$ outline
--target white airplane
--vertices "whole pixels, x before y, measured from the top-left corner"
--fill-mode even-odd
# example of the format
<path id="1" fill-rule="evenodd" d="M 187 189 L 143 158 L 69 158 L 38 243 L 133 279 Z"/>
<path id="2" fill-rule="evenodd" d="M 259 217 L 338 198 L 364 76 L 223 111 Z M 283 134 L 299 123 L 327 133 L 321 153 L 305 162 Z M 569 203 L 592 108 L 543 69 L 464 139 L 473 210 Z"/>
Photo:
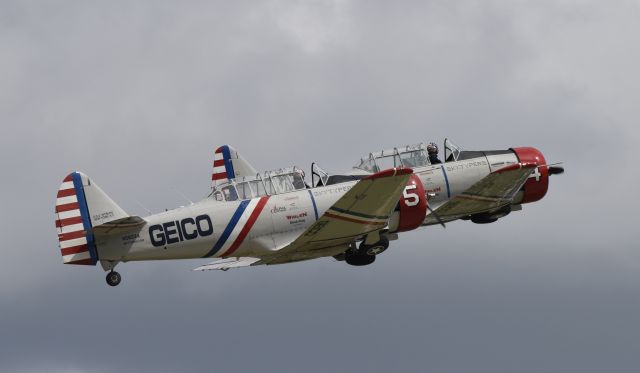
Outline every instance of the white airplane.
<path id="1" fill-rule="evenodd" d="M 489 223 L 520 209 L 522 204 L 540 200 L 547 192 L 549 175 L 564 172 L 560 166 L 547 165 L 542 153 L 533 148 L 517 148 L 501 151 L 464 151 L 445 139 L 445 162 L 441 163 L 433 153 L 434 144 L 402 147 L 370 154 L 349 172 L 341 175 L 330 175 L 313 163 L 311 186 L 306 183 L 304 172 L 296 167 L 259 173 L 230 146 L 221 146 L 214 153 L 213 187 L 209 197 L 197 203 L 145 217 L 129 215 L 84 173 L 74 172 L 67 176 L 58 190 L 55 211 L 60 250 L 65 264 L 97 265 L 98 261 L 107 273 L 106 282 L 113 287 L 121 283 L 121 275 L 113 270 L 120 262 L 196 258 L 216 258 L 213 262 L 197 267 L 197 271 L 286 263 L 328 257 L 357 266 L 371 264 L 400 233 L 424 226 L 461 219 L 479 223 Z"/>

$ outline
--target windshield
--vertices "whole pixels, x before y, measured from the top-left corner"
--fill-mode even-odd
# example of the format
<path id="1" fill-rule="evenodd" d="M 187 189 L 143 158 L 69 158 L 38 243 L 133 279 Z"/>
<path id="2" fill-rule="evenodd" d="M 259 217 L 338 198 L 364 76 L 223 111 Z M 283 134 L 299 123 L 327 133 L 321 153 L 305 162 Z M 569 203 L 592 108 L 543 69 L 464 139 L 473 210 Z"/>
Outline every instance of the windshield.
<path id="1" fill-rule="evenodd" d="M 448 139 L 445 139 L 444 146 L 445 144 L 445 162 L 457 161 L 459 157 L 462 150 L 462 148 L 461 148 Z"/>

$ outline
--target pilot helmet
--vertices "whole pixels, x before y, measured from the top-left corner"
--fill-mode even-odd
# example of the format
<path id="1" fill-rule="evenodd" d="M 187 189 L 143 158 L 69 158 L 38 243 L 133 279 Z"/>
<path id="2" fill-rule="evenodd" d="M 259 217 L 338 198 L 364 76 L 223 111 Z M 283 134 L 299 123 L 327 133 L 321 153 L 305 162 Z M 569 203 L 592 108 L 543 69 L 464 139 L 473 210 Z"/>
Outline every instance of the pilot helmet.
<path id="1" fill-rule="evenodd" d="M 438 154 L 438 146 L 434 143 L 432 142 L 427 145 L 427 150 L 428 154 Z"/>

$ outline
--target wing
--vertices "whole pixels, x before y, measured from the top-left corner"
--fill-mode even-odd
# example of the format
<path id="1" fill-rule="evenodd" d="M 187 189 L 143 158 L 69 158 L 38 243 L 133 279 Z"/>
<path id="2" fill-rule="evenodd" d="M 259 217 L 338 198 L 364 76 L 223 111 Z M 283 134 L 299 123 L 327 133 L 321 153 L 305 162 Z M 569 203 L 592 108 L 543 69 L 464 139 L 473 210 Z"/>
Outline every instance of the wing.
<path id="1" fill-rule="evenodd" d="M 494 211 L 512 203 L 513 199 L 528 179 L 532 171 L 538 165 L 531 163 L 517 163 L 493 172 L 473 185 L 462 193 L 456 195 L 443 205 L 436 209 L 437 214 L 444 220 L 452 220 L 472 214 Z M 436 217 L 430 214 L 425 219 L 425 224 L 434 224 L 438 223 Z"/>
<path id="2" fill-rule="evenodd" d="M 239 257 L 237 258 L 232 258 L 220 259 L 193 269 L 193 271 L 219 270 L 225 271 L 231 268 L 234 268 L 250 266 L 260 261 L 260 258 L 246 257 Z"/>
<path id="3" fill-rule="evenodd" d="M 409 178 L 413 171 L 408 168 L 400 168 L 383 171 L 362 179 L 340 199 L 336 202 L 313 224 L 294 241 L 281 249 L 275 255 L 261 259 L 260 264 L 277 264 L 309 259 L 325 256 L 336 255 L 343 252 L 359 238 L 373 232 L 378 231 L 386 227 L 391 213 L 397 204 Z"/>

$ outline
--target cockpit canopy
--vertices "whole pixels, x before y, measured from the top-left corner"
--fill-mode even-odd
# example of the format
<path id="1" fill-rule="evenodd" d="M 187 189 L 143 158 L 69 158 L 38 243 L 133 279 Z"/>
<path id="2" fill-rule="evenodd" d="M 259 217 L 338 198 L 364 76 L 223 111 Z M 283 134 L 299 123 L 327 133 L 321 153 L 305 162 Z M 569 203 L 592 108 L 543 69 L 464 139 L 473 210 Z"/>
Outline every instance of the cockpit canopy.
<path id="1" fill-rule="evenodd" d="M 295 167 L 272 171 L 268 171 L 251 177 L 250 176 L 233 179 L 228 182 L 214 186 L 213 190 L 210 196 L 219 201 L 227 201 L 246 200 L 262 196 L 286 193 L 307 188 L 304 178 L 304 172 L 300 169 Z"/>
<path id="2" fill-rule="evenodd" d="M 368 173 L 373 173 L 395 167 L 405 167 L 414 168 L 428 166 L 431 164 L 425 143 L 419 143 L 419 144 L 390 149 L 379 152 L 371 153 L 365 158 L 361 158 L 360 163 L 353 167 L 357 171 L 364 171 Z M 444 156 L 445 162 L 458 161 L 463 152 L 461 148 L 448 139 L 445 139 L 444 146 Z"/>
<path id="3" fill-rule="evenodd" d="M 353 167 L 356 169 L 365 171 L 370 173 L 374 173 L 383 170 L 396 167 L 421 167 L 430 165 L 429 157 L 424 143 L 407 146 L 399 148 L 395 148 L 374 153 L 370 153 L 368 157 L 362 158 L 359 164 Z"/>

